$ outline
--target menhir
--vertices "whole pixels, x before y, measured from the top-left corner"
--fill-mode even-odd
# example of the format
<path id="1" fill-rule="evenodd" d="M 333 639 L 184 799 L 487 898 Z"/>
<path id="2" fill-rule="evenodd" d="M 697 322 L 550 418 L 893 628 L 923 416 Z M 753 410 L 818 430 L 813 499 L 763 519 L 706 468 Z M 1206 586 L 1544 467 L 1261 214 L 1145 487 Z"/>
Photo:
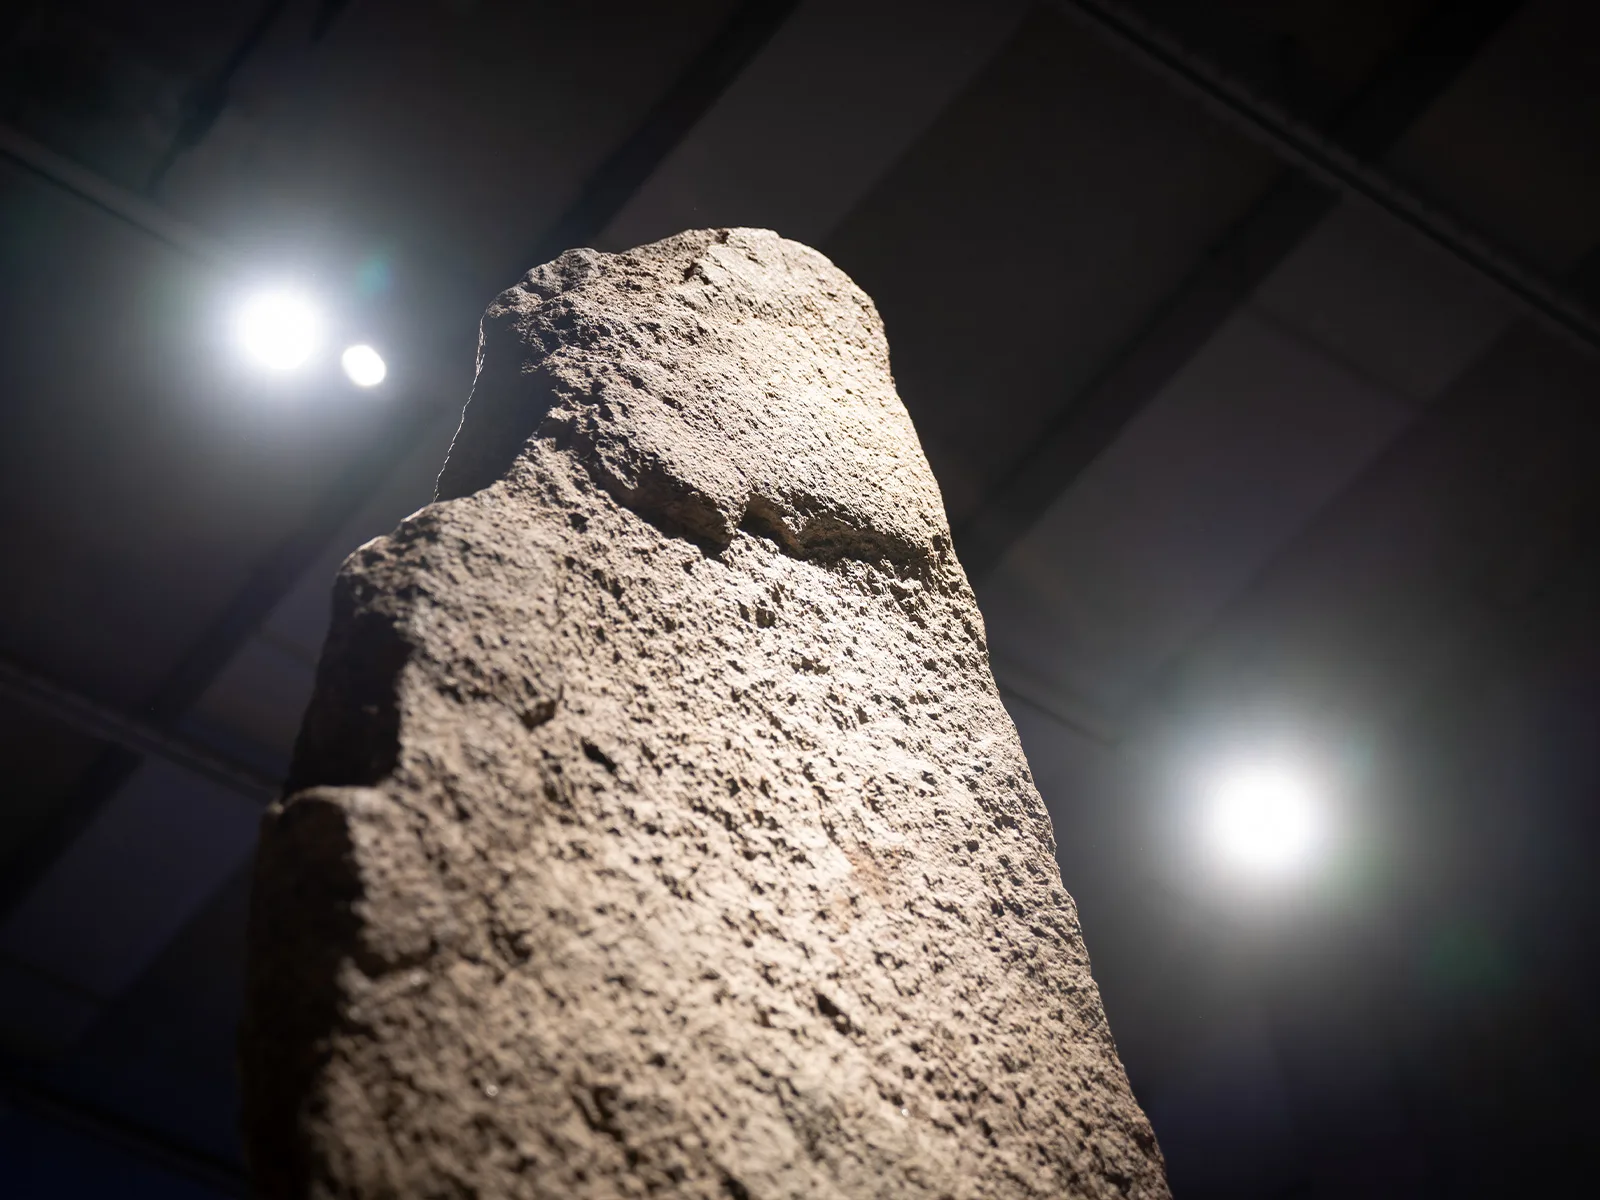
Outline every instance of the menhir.
<path id="1" fill-rule="evenodd" d="M 1050 824 L 988 667 L 982 620 L 951 544 L 938 490 L 893 385 L 882 325 L 869 299 L 820 254 L 761 230 L 692 231 L 622 255 L 574 251 L 532 272 L 488 309 L 473 393 L 432 504 L 349 558 L 286 797 L 266 816 L 255 884 L 247 1018 L 241 1036 L 248 1159 L 267 1197 L 1059 1198 L 1168 1196 L 1160 1155 L 1118 1060 L 1053 851 Z"/>

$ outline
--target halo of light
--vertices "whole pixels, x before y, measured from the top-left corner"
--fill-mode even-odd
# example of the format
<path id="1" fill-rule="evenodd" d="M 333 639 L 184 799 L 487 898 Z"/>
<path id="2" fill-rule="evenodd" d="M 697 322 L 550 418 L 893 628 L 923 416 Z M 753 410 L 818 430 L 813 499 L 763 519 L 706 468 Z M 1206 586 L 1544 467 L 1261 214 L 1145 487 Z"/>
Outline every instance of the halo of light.
<path id="1" fill-rule="evenodd" d="M 321 315 L 316 306 L 302 294 L 287 290 L 273 290 L 255 294 L 246 300 L 238 311 L 235 330 L 240 347 L 259 365 L 278 371 L 292 370 L 304 364 L 320 344 L 322 328 Z"/>
<path id="2" fill-rule="evenodd" d="M 346 348 L 340 358 L 342 368 L 352 382 L 361 387 L 372 387 L 382 382 L 387 376 L 387 366 L 380 354 L 371 345 L 357 344 Z"/>
<path id="3" fill-rule="evenodd" d="M 1325 818 L 1322 801 L 1311 782 L 1301 773 L 1281 764 L 1253 764 L 1232 769 L 1218 777 L 1212 786 L 1206 818 L 1211 849 L 1229 866 L 1260 876 L 1283 876 L 1308 867 L 1323 842 Z"/>

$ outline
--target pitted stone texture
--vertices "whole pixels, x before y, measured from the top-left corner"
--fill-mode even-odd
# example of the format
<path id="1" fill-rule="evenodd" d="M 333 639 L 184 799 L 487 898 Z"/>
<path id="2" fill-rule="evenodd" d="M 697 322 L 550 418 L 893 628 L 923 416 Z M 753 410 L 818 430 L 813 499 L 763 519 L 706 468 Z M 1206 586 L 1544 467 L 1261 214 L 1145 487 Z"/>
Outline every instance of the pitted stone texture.
<path id="1" fill-rule="evenodd" d="M 622 256 L 577 250 L 531 272 L 492 304 L 483 321 L 478 380 L 440 481 L 439 498 L 462 496 L 499 480 L 533 428 L 583 457 L 597 481 L 619 501 L 720 549 L 741 524 L 752 525 L 806 556 L 919 557 L 949 544 L 941 499 L 893 386 L 881 323 L 869 298 L 814 250 L 768 235 L 740 230 L 684 235 Z"/>
<path id="2" fill-rule="evenodd" d="M 790 1197 L 1166 1197 L 1160 1154 L 1120 1067 L 1056 863 L 1048 819 L 988 669 L 981 619 L 951 547 L 937 490 L 893 388 L 881 327 L 869 300 L 819 254 L 758 230 L 690 233 L 620 256 L 570 252 L 500 298 L 487 316 L 478 380 L 435 503 L 348 560 L 289 795 L 265 821 L 252 922 L 251 996 L 242 1041 L 249 1157 L 267 1196 Z"/>

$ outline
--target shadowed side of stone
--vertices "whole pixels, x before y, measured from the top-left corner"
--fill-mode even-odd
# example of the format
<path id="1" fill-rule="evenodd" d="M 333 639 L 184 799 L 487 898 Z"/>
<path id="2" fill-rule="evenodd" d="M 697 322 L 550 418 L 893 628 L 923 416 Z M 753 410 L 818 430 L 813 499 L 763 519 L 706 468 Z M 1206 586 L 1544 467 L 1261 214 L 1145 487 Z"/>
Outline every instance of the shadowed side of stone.
<path id="1" fill-rule="evenodd" d="M 688 233 L 621 255 L 571 251 L 501 295 L 485 316 L 477 380 L 432 505 L 349 559 L 287 794 L 265 819 L 252 920 L 250 995 L 241 1040 L 249 1159 L 266 1196 L 1165 1197 L 1160 1155 L 1118 1062 L 1054 855 L 1049 822 L 989 673 L 981 619 L 951 546 L 939 495 L 893 385 L 881 324 L 868 298 L 818 253 L 759 230 Z"/>

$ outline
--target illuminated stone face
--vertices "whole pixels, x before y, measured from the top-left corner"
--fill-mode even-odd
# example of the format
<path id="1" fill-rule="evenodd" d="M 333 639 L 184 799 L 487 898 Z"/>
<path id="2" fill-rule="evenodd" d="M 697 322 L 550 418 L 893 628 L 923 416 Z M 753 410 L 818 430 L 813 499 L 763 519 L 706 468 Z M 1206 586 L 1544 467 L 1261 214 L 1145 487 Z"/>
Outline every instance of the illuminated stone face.
<path id="1" fill-rule="evenodd" d="M 434 504 L 349 559 L 287 797 L 266 818 L 254 902 L 249 1013 L 242 1036 L 249 1155 L 266 1194 L 745 1197 L 1165 1197 L 1161 1157 L 1119 1065 L 1056 860 L 1048 818 L 988 668 L 982 621 L 950 543 L 940 496 L 892 382 L 880 321 L 868 298 L 816 252 L 758 230 L 693 232 L 619 256 L 574 252 L 533 272 L 487 313 L 479 374 Z"/>

